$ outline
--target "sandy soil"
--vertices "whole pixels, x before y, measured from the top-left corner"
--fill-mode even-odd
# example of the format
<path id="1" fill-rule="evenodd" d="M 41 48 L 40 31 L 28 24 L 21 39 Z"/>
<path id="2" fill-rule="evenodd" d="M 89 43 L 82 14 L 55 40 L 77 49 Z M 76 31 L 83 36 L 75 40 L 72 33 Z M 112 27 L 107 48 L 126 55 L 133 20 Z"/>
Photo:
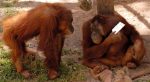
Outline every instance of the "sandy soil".
<path id="1" fill-rule="evenodd" d="M 116 12 L 117 12 L 123 16 L 129 23 L 136 27 L 136 28 L 139 32 L 143 38 L 144 40 L 145 46 L 147 51 L 145 56 L 143 60 L 143 65 L 140 66 L 139 69 L 142 70 L 145 68 L 145 63 L 147 68 L 148 66 L 150 70 L 150 14 L 150 0 L 132 0 L 127 1 L 119 0 L 122 2 L 118 2 L 118 0 L 115 4 L 115 8 Z M 73 23 L 75 30 L 75 32 L 66 39 L 65 44 L 65 48 L 68 48 L 74 50 L 80 50 L 80 52 L 82 48 L 81 47 L 82 36 L 81 29 L 83 23 L 92 17 L 96 14 L 96 12 L 95 8 L 89 11 L 84 11 L 79 8 L 76 0 L 68 1 L 70 0 L 62 0 L 66 7 L 67 7 L 72 10 L 74 19 Z M 33 2 L 28 0 L 29 1 L 25 0 L 27 1 L 21 1 L 18 3 L 17 3 L 15 7 L 21 10 L 24 9 L 29 9 L 38 5 L 41 4 L 40 0 L 34 0 Z M 150 80 L 150 75 L 145 76 L 137 79 L 145 79 Z M 44 0 L 47 2 L 52 2 L 49 0 Z M 130 71 L 136 72 L 136 70 L 132 70 Z M 94 82 L 91 80 L 87 81 L 90 82 Z M 59 3 L 59 0 L 55 0 L 58 1 Z M 0 16 L 1 18 L 1 13 Z"/>

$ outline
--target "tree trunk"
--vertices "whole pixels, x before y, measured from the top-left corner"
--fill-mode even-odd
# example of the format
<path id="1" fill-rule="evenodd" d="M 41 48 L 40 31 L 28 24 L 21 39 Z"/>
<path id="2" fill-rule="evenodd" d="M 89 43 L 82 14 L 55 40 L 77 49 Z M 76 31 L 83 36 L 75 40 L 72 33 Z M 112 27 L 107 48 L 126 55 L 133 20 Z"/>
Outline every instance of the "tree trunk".
<path id="1" fill-rule="evenodd" d="M 97 0 L 97 13 L 100 14 L 104 14 L 105 15 L 110 14 L 114 14 L 114 0 Z"/>

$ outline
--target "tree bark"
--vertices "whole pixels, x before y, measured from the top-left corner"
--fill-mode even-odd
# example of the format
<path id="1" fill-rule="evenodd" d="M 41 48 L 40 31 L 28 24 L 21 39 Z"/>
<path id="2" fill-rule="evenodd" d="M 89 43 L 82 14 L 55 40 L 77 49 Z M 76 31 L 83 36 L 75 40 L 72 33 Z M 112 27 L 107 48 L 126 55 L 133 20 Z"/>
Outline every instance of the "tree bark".
<path id="1" fill-rule="evenodd" d="M 114 1 L 112 0 L 97 0 L 97 13 L 100 14 L 104 14 L 105 15 L 110 14 L 114 14 Z"/>

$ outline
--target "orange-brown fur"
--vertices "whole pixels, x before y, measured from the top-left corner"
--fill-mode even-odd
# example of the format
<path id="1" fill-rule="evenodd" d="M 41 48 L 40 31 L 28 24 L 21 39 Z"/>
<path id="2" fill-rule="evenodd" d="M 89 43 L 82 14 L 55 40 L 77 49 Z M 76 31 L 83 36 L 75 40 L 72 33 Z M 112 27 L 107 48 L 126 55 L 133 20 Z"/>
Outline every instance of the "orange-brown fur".
<path id="1" fill-rule="evenodd" d="M 11 51 L 13 63 L 15 64 L 17 71 L 18 72 L 22 74 L 23 76 L 28 77 L 30 76 L 29 72 L 25 70 L 22 64 L 21 58 L 26 54 L 25 42 L 34 37 L 35 36 L 39 35 L 39 39 L 38 50 L 43 51 L 46 57 L 45 62 L 48 68 L 48 75 L 50 79 L 54 79 L 54 78 L 58 77 L 58 69 L 60 62 L 61 51 L 64 43 L 65 35 L 67 35 L 73 33 L 74 29 L 73 30 L 72 22 L 73 20 L 71 11 L 67 9 L 59 4 L 55 4 L 45 3 L 43 4 L 38 6 L 26 12 L 20 13 L 14 16 L 10 17 L 9 17 L 3 21 L 3 39 L 5 43 L 9 46 L 12 51 L 12 53 Z"/>
<path id="2" fill-rule="evenodd" d="M 132 65 L 129 63 L 134 63 L 137 65 L 139 64 L 145 53 L 145 49 L 143 41 L 140 35 L 139 34 L 132 25 L 131 25 L 122 17 L 119 15 L 116 14 L 112 15 L 98 15 L 93 18 L 85 23 L 84 24 L 82 29 L 83 33 L 83 64 L 91 68 L 92 68 L 100 64 L 101 63 L 109 66 L 126 65 Z M 103 28 L 104 33 L 102 42 L 98 44 L 93 43 L 91 36 L 92 31 L 91 30 L 91 24 L 92 24 L 96 21 L 100 22 L 99 23 Z M 112 28 L 119 22 L 123 22 L 125 25 L 125 27 L 117 34 L 116 35 L 112 33 L 111 32 Z"/>

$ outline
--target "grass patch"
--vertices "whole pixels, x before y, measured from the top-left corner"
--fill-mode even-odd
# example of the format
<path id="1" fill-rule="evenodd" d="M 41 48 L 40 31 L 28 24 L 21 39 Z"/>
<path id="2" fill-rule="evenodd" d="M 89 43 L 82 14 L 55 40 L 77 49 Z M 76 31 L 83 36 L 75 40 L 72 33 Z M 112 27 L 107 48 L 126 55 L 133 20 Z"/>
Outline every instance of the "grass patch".
<path id="1" fill-rule="evenodd" d="M 42 60 L 38 60 L 36 57 L 32 56 L 26 57 L 25 58 L 26 61 L 24 63 L 25 67 L 30 70 L 33 76 L 31 79 L 24 79 L 21 75 L 17 73 L 14 66 L 11 61 L 10 57 L 10 53 L 9 51 L 4 49 L 3 46 L 4 45 L 1 41 L 0 43 L 0 82 L 78 82 L 85 81 L 86 79 L 85 74 L 87 70 L 86 70 L 87 68 L 82 65 L 78 64 L 72 57 L 68 58 L 68 56 L 74 56 L 72 55 L 77 54 L 81 55 L 81 53 L 77 51 L 67 50 L 63 50 L 63 52 L 64 56 L 63 54 L 64 59 L 63 57 L 60 68 L 61 76 L 58 78 L 54 80 L 48 80 L 47 74 L 47 70 L 43 64 L 44 63 L 40 61 Z M 65 59 L 64 55 L 65 56 L 67 57 Z"/>
<path id="2" fill-rule="evenodd" d="M 0 5 L 2 7 L 10 7 L 14 6 L 14 2 L 15 4 L 16 0 L 1 0 Z"/>
<path id="3" fill-rule="evenodd" d="M 18 13 L 18 11 L 14 8 L 5 8 L 4 12 L 5 16 L 5 17 L 14 15 Z"/>

